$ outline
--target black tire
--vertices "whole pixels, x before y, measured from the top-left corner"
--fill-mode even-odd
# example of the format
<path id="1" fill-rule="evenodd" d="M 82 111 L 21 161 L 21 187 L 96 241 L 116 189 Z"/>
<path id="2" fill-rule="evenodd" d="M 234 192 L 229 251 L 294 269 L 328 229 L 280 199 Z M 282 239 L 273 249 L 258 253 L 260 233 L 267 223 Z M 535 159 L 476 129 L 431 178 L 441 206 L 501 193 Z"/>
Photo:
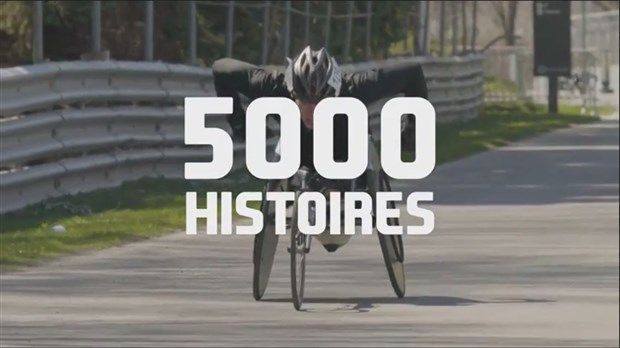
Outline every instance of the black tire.
<path id="1" fill-rule="evenodd" d="M 403 240 L 402 236 L 398 235 L 391 239 L 393 243 L 394 250 L 396 251 L 397 260 L 402 263 L 404 262 L 404 249 Z M 392 191 L 390 182 L 388 176 L 383 172 L 381 172 L 380 183 L 380 187 L 382 191 L 388 192 Z M 399 226 L 400 224 L 399 218 L 389 218 L 388 223 L 391 226 Z M 391 209 L 395 209 L 397 207 L 393 201 L 389 201 L 387 206 Z"/>
<path id="2" fill-rule="evenodd" d="M 401 235 L 383 235 L 377 231 L 379 241 L 390 282 L 397 296 L 400 298 L 404 297 L 406 290 L 406 279 L 403 262 L 404 260 L 404 247 Z M 380 191 L 387 192 L 391 191 L 391 188 L 389 184 L 389 179 L 385 173 L 381 172 L 379 180 Z M 390 218 L 388 221 L 388 225 L 393 226 L 398 226 L 400 223 L 398 218 Z M 391 209 L 395 208 L 395 202 L 389 202 Z"/>
<path id="3" fill-rule="evenodd" d="M 293 207 L 293 214 L 290 227 L 290 243 L 289 247 L 292 301 L 295 308 L 298 312 L 301 308 L 303 301 L 305 282 L 306 258 L 310 245 L 310 237 L 300 232 L 298 228 L 298 198 L 300 193 L 296 191 Z"/>
<path id="4" fill-rule="evenodd" d="M 263 200 L 261 204 L 261 211 L 264 217 L 264 223 L 263 230 L 255 236 L 253 251 L 253 295 L 255 300 L 260 300 L 263 296 L 268 284 L 277 248 L 279 237 L 275 232 L 275 228 L 272 210 L 275 206 L 274 202 L 266 202 L 265 195 L 267 191 L 274 192 L 272 191 L 282 190 L 281 181 L 276 180 L 268 182 L 263 191 Z"/>

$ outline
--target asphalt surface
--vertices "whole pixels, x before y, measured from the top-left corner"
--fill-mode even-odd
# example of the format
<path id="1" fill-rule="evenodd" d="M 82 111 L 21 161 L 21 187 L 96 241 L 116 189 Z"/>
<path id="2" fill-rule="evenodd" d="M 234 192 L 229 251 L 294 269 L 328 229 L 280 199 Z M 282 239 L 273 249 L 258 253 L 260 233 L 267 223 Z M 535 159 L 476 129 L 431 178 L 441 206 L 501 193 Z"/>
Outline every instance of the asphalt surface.
<path id="1" fill-rule="evenodd" d="M 435 192 L 436 230 L 430 235 L 405 238 L 407 283 L 407 297 L 398 300 L 390 286 L 376 237 L 355 236 L 345 247 L 330 255 L 315 242 L 309 258 L 304 312 L 295 311 L 290 300 L 289 264 L 283 238 L 264 301 L 255 302 L 251 290 L 251 237 L 189 236 L 182 233 L 86 255 L 63 258 L 47 265 L 1 276 L 1 345 L 6 346 L 294 346 L 412 346 L 416 345 L 519 346 L 618 346 L 618 241 L 619 178 L 618 118 L 595 124 L 564 130 L 438 167 L 431 177 L 421 182 L 402 182 L 395 186 L 406 193 L 416 189 Z M 404 218 L 403 223 L 418 223 Z"/>

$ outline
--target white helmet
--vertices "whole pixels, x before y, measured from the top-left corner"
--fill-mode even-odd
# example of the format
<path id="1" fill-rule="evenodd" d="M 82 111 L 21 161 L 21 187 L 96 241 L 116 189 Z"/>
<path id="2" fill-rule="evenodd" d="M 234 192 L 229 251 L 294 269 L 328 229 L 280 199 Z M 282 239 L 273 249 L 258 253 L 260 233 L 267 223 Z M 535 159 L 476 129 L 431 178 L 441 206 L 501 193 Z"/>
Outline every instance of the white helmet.
<path id="1" fill-rule="evenodd" d="M 287 87 L 293 98 L 309 102 L 317 102 L 324 98 L 338 96 L 341 85 L 341 71 L 337 64 L 335 59 L 331 57 L 325 48 L 314 50 L 308 45 L 294 60 L 287 59 L 289 63 L 286 73 L 286 81 Z"/>

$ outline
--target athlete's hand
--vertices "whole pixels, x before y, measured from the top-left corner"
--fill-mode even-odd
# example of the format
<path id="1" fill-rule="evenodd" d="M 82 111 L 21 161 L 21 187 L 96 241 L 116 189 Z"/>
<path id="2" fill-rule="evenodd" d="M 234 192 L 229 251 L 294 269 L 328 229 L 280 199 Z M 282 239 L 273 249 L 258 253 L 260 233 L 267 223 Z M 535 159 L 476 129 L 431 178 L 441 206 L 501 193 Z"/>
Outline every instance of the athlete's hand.
<path id="1" fill-rule="evenodd" d="M 239 127 L 231 127 L 232 131 L 232 138 L 234 143 L 241 143 L 245 141 L 246 137 L 245 131 L 245 127 L 241 126 L 237 126 Z"/>

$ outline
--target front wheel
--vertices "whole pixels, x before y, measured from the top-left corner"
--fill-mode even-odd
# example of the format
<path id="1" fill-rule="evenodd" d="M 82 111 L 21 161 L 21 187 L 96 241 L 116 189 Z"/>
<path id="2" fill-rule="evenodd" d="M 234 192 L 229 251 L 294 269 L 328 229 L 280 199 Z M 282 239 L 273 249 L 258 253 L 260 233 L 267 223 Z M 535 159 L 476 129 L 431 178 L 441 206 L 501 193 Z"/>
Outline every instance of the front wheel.
<path id="1" fill-rule="evenodd" d="M 382 234 L 377 231 L 377 233 L 384 260 L 388 273 L 391 284 L 397 296 L 400 298 L 404 297 L 406 288 L 406 280 L 403 261 L 404 261 L 404 247 L 401 235 L 386 235 Z M 391 192 L 391 187 L 389 183 L 389 179 L 385 173 L 381 171 L 379 181 L 380 192 Z M 393 226 L 400 226 L 399 218 L 388 218 L 388 225 Z M 388 202 L 390 209 L 395 209 L 395 204 L 392 200 Z"/>
<path id="2" fill-rule="evenodd" d="M 289 247 L 290 259 L 291 288 L 293 304 L 296 310 L 300 310 L 302 305 L 304 293 L 306 262 L 306 256 L 309 251 L 310 245 L 311 237 L 301 232 L 298 227 L 298 200 L 300 193 L 296 191 L 291 221 L 290 230 L 290 243 Z"/>

